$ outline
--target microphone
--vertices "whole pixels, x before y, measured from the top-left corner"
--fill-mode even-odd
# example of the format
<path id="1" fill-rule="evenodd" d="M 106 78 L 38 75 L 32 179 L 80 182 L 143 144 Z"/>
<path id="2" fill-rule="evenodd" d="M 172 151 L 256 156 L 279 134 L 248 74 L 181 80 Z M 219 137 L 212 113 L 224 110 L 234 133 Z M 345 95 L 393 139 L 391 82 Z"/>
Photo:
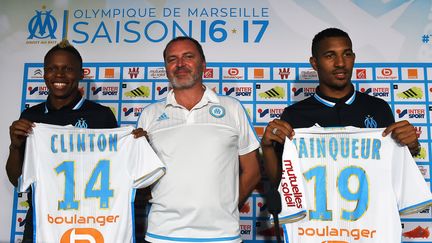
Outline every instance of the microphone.
<path id="1" fill-rule="evenodd" d="M 280 243 L 282 242 L 280 233 L 280 229 L 278 215 L 281 211 L 282 210 L 281 197 L 278 191 L 274 186 L 270 186 L 269 190 L 267 194 L 267 208 L 270 214 L 272 214 L 274 221 L 274 225 L 275 233 L 277 238 L 277 242 Z"/>

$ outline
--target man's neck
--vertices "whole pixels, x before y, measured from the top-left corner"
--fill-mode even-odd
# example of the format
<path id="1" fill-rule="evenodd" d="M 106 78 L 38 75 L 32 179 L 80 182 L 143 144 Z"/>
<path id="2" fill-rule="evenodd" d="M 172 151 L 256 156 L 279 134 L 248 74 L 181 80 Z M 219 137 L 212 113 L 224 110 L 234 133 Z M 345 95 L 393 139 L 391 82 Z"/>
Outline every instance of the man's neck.
<path id="1" fill-rule="evenodd" d="M 176 102 L 180 105 L 184 107 L 189 110 L 191 110 L 194 106 L 200 102 L 203 96 L 205 89 L 200 82 L 198 84 L 190 88 L 186 89 L 175 89 L 173 90 Z"/>
<path id="2" fill-rule="evenodd" d="M 350 85 L 345 88 L 340 90 L 328 88 L 329 87 L 319 86 L 319 88 L 320 92 L 324 95 L 328 97 L 336 99 L 340 99 L 347 96 L 348 95 L 352 92 L 354 88 L 353 85 Z"/>
<path id="3" fill-rule="evenodd" d="M 49 98 L 50 105 L 56 110 L 58 110 L 66 106 L 71 105 L 74 100 L 76 99 L 79 94 L 77 93 L 80 91 L 77 91 L 77 92 L 65 98 L 61 98 L 49 96 L 48 98 Z"/>

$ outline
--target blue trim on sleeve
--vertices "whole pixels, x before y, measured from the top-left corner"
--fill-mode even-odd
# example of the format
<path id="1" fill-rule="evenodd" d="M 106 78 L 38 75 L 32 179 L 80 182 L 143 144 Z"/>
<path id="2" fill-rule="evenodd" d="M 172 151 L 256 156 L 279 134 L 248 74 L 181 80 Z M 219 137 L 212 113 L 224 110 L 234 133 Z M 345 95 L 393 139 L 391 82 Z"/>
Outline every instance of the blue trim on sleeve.
<path id="1" fill-rule="evenodd" d="M 231 237 L 211 238 L 189 238 L 171 237 L 163 236 L 154 234 L 147 232 L 146 235 L 153 238 L 157 239 L 173 241 L 184 242 L 219 242 L 237 240 L 235 239 L 240 239 L 240 235 Z"/>
<path id="2" fill-rule="evenodd" d="M 135 243 L 136 243 L 135 226 L 135 220 L 134 203 L 136 195 L 136 190 L 137 189 L 133 188 L 131 194 L 131 206 L 132 228 L 132 242 Z"/>
<path id="3" fill-rule="evenodd" d="M 283 220 L 293 218 L 295 218 L 306 213 L 306 210 L 303 210 L 299 212 L 291 215 L 286 216 L 279 218 L 279 220 Z"/>
<path id="4" fill-rule="evenodd" d="M 33 183 L 32 185 L 32 203 L 33 211 L 32 209 L 33 215 L 33 219 L 32 217 L 33 225 L 33 241 L 36 242 L 37 242 L 37 228 L 38 226 L 36 222 L 37 217 L 36 212 L 37 211 L 36 208 L 37 208 L 36 201 L 37 194 L 36 191 L 36 187 Z"/>

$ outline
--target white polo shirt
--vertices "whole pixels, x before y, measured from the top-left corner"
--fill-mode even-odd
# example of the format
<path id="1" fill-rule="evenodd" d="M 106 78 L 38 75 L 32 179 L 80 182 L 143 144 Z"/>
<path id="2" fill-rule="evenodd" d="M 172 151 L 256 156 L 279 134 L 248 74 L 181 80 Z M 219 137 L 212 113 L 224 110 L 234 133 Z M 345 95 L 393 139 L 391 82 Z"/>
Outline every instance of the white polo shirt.
<path id="1" fill-rule="evenodd" d="M 146 240 L 152 242 L 169 242 L 173 241 L 190 242 L 210 242 L 214 241 L 223 242 L 240 242 L 238 202 L 239 198 L 239 155 L 244 155 L 258 148 L 259 142 L 253 128 L 243 107 L 238 100 L 227 96 L 218 96 L 207 87 L 201 100 L 193 109 L 188 110 L 177 103 L 172 90 L 165 100 L 147 106 L 143 111 L 137 125 L 148 132 L 150 144 L 167 167 L 166 174 L 152 189 L 152 196 Z"/>

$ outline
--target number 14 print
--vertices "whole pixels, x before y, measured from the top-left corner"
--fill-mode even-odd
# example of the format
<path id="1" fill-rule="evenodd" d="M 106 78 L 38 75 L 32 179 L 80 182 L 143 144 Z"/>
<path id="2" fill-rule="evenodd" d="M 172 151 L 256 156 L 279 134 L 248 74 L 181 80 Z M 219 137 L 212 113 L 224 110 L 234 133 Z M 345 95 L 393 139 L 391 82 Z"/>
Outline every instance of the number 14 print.
<path id="1" fill-rule="evenodd" d="M 99 198 L 99 208 L 109 208 L 109 199 L 114 196 L 113 190 L 109 188 L 110 162 L 109 160 L 100 160 L 93 170 L 93 171 L 88 181 L 87 181 L 84 193 L 84 198 Z M 64 198 L 58 202 L 58 209 L 66 210 L 73 209 L 78 209 L 80 201 L 75 200 L 75 161 L 65 161 L 55 168 L 56 174 L 64 173 L 65 177 Z M 99 188 L 95 188 L 99 180 Z"/>

